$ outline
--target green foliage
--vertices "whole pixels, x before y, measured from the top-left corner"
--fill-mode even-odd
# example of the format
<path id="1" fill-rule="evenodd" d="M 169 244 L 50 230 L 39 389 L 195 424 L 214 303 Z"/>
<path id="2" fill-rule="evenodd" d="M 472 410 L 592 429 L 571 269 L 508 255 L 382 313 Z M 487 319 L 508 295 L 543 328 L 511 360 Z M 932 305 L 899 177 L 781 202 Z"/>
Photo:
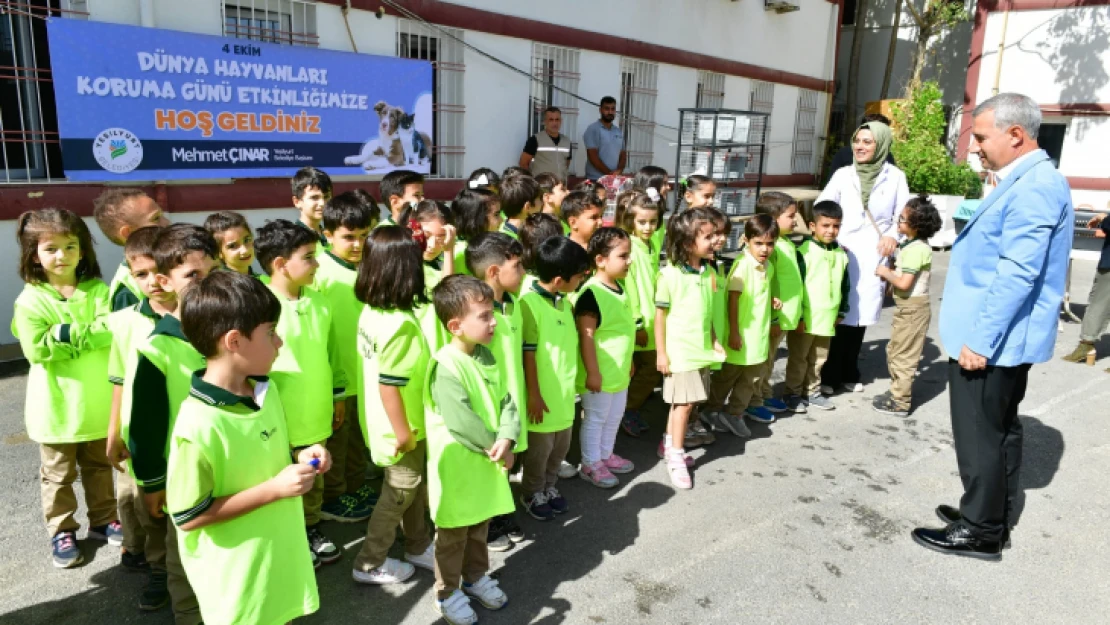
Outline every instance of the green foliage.
<path id="1" fill-rule="evenodd" d="M 892 109 L 895 140 L 892 149 L 897 165 L 905 173 L 910 192 L 969 197 L 978 197 L 981 192 L 981 180 L 966 162 L 954 163 L 944 144 L 946 120 L 939 87 L 936 82 L 925 82 L 913 92 L 907 101 L 893 103 Z"/>

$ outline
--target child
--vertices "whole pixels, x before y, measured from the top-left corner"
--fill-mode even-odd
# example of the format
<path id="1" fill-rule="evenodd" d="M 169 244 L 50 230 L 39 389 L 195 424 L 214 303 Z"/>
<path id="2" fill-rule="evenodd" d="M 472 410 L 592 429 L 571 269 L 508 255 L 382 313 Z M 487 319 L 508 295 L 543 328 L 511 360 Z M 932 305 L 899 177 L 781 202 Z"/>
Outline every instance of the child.
<path id="1" fill-rule="evenodd" d="M 520 242 L 523 248 L 522 263 L 526 273 L 521 286 L 515 293 L 524 293 L 529 291 L 536 278 L 536 260 L 539 246 L 547 239 L 553 237 L 563 236 L 561 222 L 551 215 L 541 213 L 530 216 L 525 222 L 520 233 Z"/>
<path id="2" fill-rule="evenodd" d="M 942 220 L 936 208 L 924 194 L 909 201 L 898 220 L 898 231 L 907 238 L 899 247 L 896 270 L 892 270 L 885 264 L 880 264 L 875 273 L 893 286 L 893 297 L 896 306 L 892 324 L 891 337 L 887 345 L 888 367 L 891 379 L 890 390 L 874 399 L 872 408 L 881 413 L 904 417 L 908 416 L 912 407 L 912 383 L 922 351 L 931 316 L 929 293 L 932 251 L 927 241 L 941 228 Z"/>
<path id="3" fill-rule="evenodd" d="M 282 393 L 287 436 L 294 454 L 307 447 L 323 446 L 345 418 L 346 373 L 342 364 L 335 320 L 326 296 L 311 288 L 319 264 L 315 257 L 318 241 L 315 234 L 302 225 L 278 218 L 258 229 L 257 247 L 260 264 L 270 277 L 269 288 L 277 297 L 282 313 L 275 329 L 285 344 L 271 367 L 270 379 L 276 389 Z M 324 490 L 323 475 L 318 475 L 311 489 L 303 497 L 303 514 L 313 566 L 334 562 L 342 556 L 342 551 L 322 533 L 319 527 Z"/>
<path id="4" fill-rule="evenodd" d="M 254 275 L 252 265 L 254 261 L 255 251 L 254 236 L 247 221 L 241 214 L 229 211 L 221 211 L 208 216 L 204 223 L 205 229 L 209 231 L 218 243 L 221 261 L 227 269 L 246 275 Z"/>
<path id="5" fill-rule="evenodd" d="M 491 169 L 486 167 L 482 167 L 473 171 L 468 178 L 466 188 L 472 190 L 479 189 L 497 192 L 501 181 L 501 177 Z"/>
<path id="6" fill-rule="evenodd" d="M 17 220 L 17 240 L 21 250 L 19 268 L 25 287 L 15 302 L 12 329 L 31 367 L 27 380 L 25 427 L 30 439 L 40 444 L 42 510 L 52 545 L 54 567 L 71 568 L 83 560 L 77 541 L 77 503 L 73 487 L 80 471 L 90 525 L 87 538 L 119 546 L 123 537 L 117 514 L 111 465 L 106 456 L 106 440 L 112 391 L 104 373 L 108 363 L 111 334 L 106 322 L 110 306 L 107 287 L 102 281 L 90 233 L 81 218 L 63 208 L 24 212 Z"/>
<path id="7" fill-rule="evenodd" d="M 503 169 L 501 175 L 502 181 L 513 176 L 519 176 L 521 175 L 531 177 L 532 175 L 530 170 L 517 166 L 510 165 Z"/>
<path id="8" fill-rule="evenodd" d="M 389 214 L 383 222 L 385 224 L 398 225 L 403 223 L 399 221 L 401 213 L 406 207 L 414 206 L 424 199 L 424 175 L 408 170 L 394 170 L 383 177 L 380 184 L 380 191 L 382 199 L 387 205 L 389 209 Z"/>
<path id="9" fill-rule="evenodd" d="M 613 453 L 614 443 L 624 412 L 631 372 L 636 325 L 629 293 L 621 286 L 629 272 L 631 245 L 630 235 L 617 228 L 604 227 L 597 230 L 591 238 L 588 255 L 596 271 L 586 284 L 575 305 L 575 315 L 580 351 L 576 385 L 582 401 L 583 421 L 580 436 L 582 460 L 579 473 L 583 479 L 601 488 L 613 488 L 620 482 L 613 474 L 625 474 L 634 471 L 634 463 Z"/>
<path id="10" fill-rule="evenodd" d="M 322 220 L 325 207 L 332 197 L 332 183 L 330 178 L 325 172 L 310 166 L 299 169 L 291 180 L 292 194 L 292 202 L 299 212 L 298 221 L 317 234 L 320 245 L 326 245 L 327 241 L 321 229 Z"/>
<path id="11" fill-rule="evenodd" d="M 666 433 L 660 444 L 659 455 L 666 459 L 672 483 L 678 489 L 691 489 L 692 484 L 688 468 L 694 461 L 686 455 L 680 440 L 684 442 L 688 422 L 695 404 L 704 402 L 708 396 L 708 367 L 724 359 L 724 350 L 713 333 L 712 322 L 712 302 L 715 289 L 725 287 L 714 283 L 715 272 L 709 266 L 716 231 L 709 211 L 694 208 L 672 217 L 667 254 L 670 263 L 660 271 L 656 289 L 656 315 L 655 324 L 657 367 L 664 377 L 663 400 L 671 405 Z"/>
<path id="12" fill-rule="evenodd" d="M 562 210 L 563 218 L 569 230 L 568 238 L 581 246 L 583 250 L 587 249 L 591 237 L 601 224 L 601 219 L 603 212 L 603 202 L 599 203 L 595 196 L 582 192 L 574 192 L 567 195 L 562 204 Z"/>
<path id="13" fill-rule="evenodd" d="M 179 531 L 181 562 L 196 590 L 204 622 L 210 625 L 250 623 L 283 623 L 318 610 L 319 600 L 303 523 L 300 496 L 310 492 L 318 474 L 330 469 L 330 456 L 320 444 L 297 450 L 293 464 L 280 391 L 263 377 L 268 374 L 283 342 L 275 330 L 282 307 L 272 292 L 259 281 L 234 272 L 215 272 L 185 293 L 181 314 L 182 330 L 205 360 L 204 369 L 192 375 L 189 393 L 180 408 L 169 445 L 167 506 Z"/>
<path id="14" fill-rule="evenodd" d="M 406 208 L 400 216 L 401 222 L 405 227 L 418 229 L 419 239 L 423 241 L 423 271 L 425 279 L 426 295 L 430 298 L 432 289 L 440 282 L 442 278 L 455 273 L 455 232 L 453 211 L 443 203 L 430 200 L 423 200 L 412 207 Z M 450 335 L 435 314 L 434 308 L 430 303 L 416 308 L 415 313 L 430 349 L 436 351 L 450 340 Z"/>
<path id="15" fill-rule="evenodd" d="M 425 477 L 426 451 L 424 417 L 425 375 L 430 353 L 412 309 L 427 302 L 422 265 L 422 250 L 408 229 L 384 224 L 371 233 L 359 269 L 354 293 L 364 305 L 358 324 L 357 347 L 361 355 L 358 378 L 362 429 L 374 462 L 385 469 L 381 496 L 368 523 L 366 539 L 354 563 L 353 576 L 356 582 L 379 585 L 403 582 L 415 573 L 414 565 L 432 571 L 435 567 L 432 542 L 426 522 L 427 488 Z M 399 523 L 405 536 L 405 562 L 387 557 Z"/>
<path id="16" fill-rule="evenodd" d="M 819 392 L 821 371 L 827 358 L 828 348 L 837 323 L 848 311 L 849 278 L 847 253 L 836 243 L 843 214 L 841 207 L 834 201 L 822 201 L 813 206 L 813 220 L 809 224 L 810 235 L 800 246 L 797 253 L 798 263 L 801 268 L 804 288 L 800 332 L 791 332 L 787 338 L 789 352 L 800 354 L 796 364 L 788 367 L 785 381 L 786 403 L 792 406 L 804 401 L 806 406 L 824 410 L 834 410 L 835 404 Z"/>
<path id="17" fill-rule="evenodd" d="M 504 608 L 508 600 L 497 581 L 488 576 L 489 560 L 486 543 L 491 519 L 513 512 L 513 499 L 505 473 L 514 463 L 513 447 L 520 433 L 520 417 L 501 367 L 489 349 L 496 327 L 493 289 L 472 276 L 447 276 L 434 290 L 435 313 L 453 336 L 449 344 L 438 350 L 429 366 L 425 393 L 430 507 L 435 526 L 435 609 L 450 623 L 475 623 L 478 619 L 470 605 L 468 595 L 490 610 Z"/>
<path id="18" fill-rule="evenodd" d="M 464 255 L 470 273 L 485 282 L 494 292 L 493 307 L 497 324 L 489 347 L 504 377 L 509 395 L 517 407 L 526 405 L 525 383 L 522 356 L 523 343 L 521 306 L 515 294 L 519 292 L 524 275 L 522 244 L 502 233 L 483 233 L 474 239 Z M 492 519 L 487 542 L 489 550 L 504 551 L 524 540 L 525 536 L 512 513 Z M 520 419 L 521 429 L 513 452 L 519 454 L 527 449 L 527 419 Z"/>
<path id="19" fill-rule="evenodd" d="M 506 220 L 501 226 L 500 231 L 515 239 L 519 239 L 519 231 L 528 216 L 541 211 L 543 198 L 539 185 L 530 175 L 516 175 L 503 179 L 500 190 L 500 209 Z"/>
<path id="20" fill-rule="evenodd" d="M 723 265 L 719 255 L 727 240 L 732 225 L 727 216 L 713 207 L 706 207 L 714 227 L 714 235 L 711 248 L 714 255 L 708 266 L 714 273 L 713 280 L 716 287 L 713 295 L 711 324 L 715 335 L 723 342 L 728 335 L 728 298 L 726 286 L 728 281 L 728 273 Z M 689 420 L 684 446 L 690 448 L 714 443 L 716 438 L 712 431 L 730 431 L 723 422 L 711 417 L 711 407 L 719 408 L 724 405 L 714 406 L 708 403 L 706 411 L 697 411 L 698 418 Z M 710 400 L 713 399 L 713 386 L 718 383 L 714 381 L 720 377 L 723 363 L 714 363 L 710 368 Z"/>
<path id="21" fill-rule="evenodd" d="M 660 207 L 653 241 L 654 247 L 657 251 L 661 251 L 665 240 L 665 214 L 668 204 L 669 194 L 672 189 L 667 171 L 661 167 L 649 165 L 641 168 L 633 179 L 633 188 L 642 191 Z M 654 370 L 654 361 L 650 367 Z"/>
<path id="22" fill-rule="evenodd" d="M 634 317 L 638 323 L 633 358 L 634 370 L 628 390 L 625 415 L 622 420 L 622 428 L 629 436 L 638 437 L 649 429 L 648 424 L 640 417 L 639 410 L 663 379 L 656 368 L 654 333 L 655 307 L 655 284 L 659 269 L 659 249 L 654 246 L 653 236 L 659 223 L 660 205 L 652 200 L 645 192 L 638 190 L 624 192 L 618 200 L 617 224 L 630 235 L 631 243 L 630 269 L 625 282 Z"/>
<path id="23" fill-rule="evenodd" d="M 324 475 L 325 483 L 324 499 L 320 514 L 323 519 L 347 523 L 363 521 L 370 517 L 376 493 L 365 481 L 367 464 L 366 449 L 359 423 L 358 387 L 354 382 L 357 376 L 359 357 L 356 340 L 358 321 L 363 306 L 355 296 L 354 286 L 357 276 L 357 267 L 363 256 L 364 242 L 376 223 L 378 207 L 369 205 L 352 192 L 346 192 L 331 199 L 325 208 L 322 222 L 329 249 L 319 257 L 314 286 L 328 301 L 336 331 L 340 365 L 348 381 L 343 421 L 327 441 L 327 448 L 333 459 L 333 469 Z"/>
<path id="24" fill-rule="evenodd" d="M 607 189 L 602 185 L 594 181 L 588 180 L 583 180 L 572 189 L 572 192 L 583 192 L 592 197 L 590 202 L 597 206 L 603 206 L 607 199 Z"/>
<path id="25" fill-rule="evenodd" d="M 94 218 L 102 233 L 113 243 L 122 246 L 133 232 L 143 227 L 152 226 L 166 227 L 169 223 L 160 207 L 141 190 L 130 188 L 119 188 L 103 191 L 94 202 Z M 117 270 L 109 286 L 111 310 L 115 311 L 132 306 L 138 303 L 142 296 L 141 291 L 131 278 L 129 269 L 124 261 Z"/>
<path id="26" fill-rule="evenodd" d="M 569 239 L 557 235 L 538 245 L 535 261 L 537 280 L 521 297 L 523 324 L 523 360 L 527 393 L 528 435 L 529 452 L 525 456 L 521 486 L 523 492 L 521 500 L 528 513 L 538 520 L 545 521 L 568 510 L 567 502 L 555 487 L 561 467 L 570 445 L 575 409 L 578 340 L 570 304 L 564 294 L 575 292 L 584 278 L 589 262 L 586 250 Z"/>
<path id="27" fill-rule="evenodd" d="M 678 181 L 677 194 L 683 200 L 678 210 L 672 213 L 669 219 L 673 219 L 678 212 L 694 208 L 711 208 L 715 206 L 716 188 L 715 182 L 709 177 L 698 174 L 693 174 Z M 664 246 L 667 228 L 666 224 L 662 224 L 655 234 L 655 243 L 661 250 Z"/>
<path id="28" fill-rule="evenodd" d="M 502 223 L 500 199 L 494 191 L 484 188 L 476 189 L 464 189 L 459 192 L 453 202 L 452 206 L 455 216 L 458 241 L 455 246 L 455 272 L 466 274 L 464 253 L 469 240 L 484 232 L 498 232 Z"/>
<path id="29" fill-rule="evenodd" d="M 763 407 L 759 387 L 768 355 L 772 312 L 782 305 L 773 295 L 774 266 L 768 262 L 778 235 L 777 223 L 768 215 L 760 214 L 752 216 L 745 224 L 746 245 L 742 254 L 733 264 L 727 282 L 727 338 L 726 360 L 720 371 L 714 374 L 708 403 L 701 415 L 719 431 L 731 431 L 735 436 L 748 437 L 752 434 L 744 422 L 744 416 L 761 423 L 772 423 L 775 416 Z M 722 412 L 727 399 L 727 412 Z"/>
<path id="30" fill-rule="evenodd" d="M 541 212 L 555 216 L 557 219 L 561 219 L 561 205 L 566 196 L 569 192 L 564 181 L 559 180 L 556 176 L 550 173 L 542 173 L 534 177 L 541 190 L 543 205 Z"/>
<path id="31" fill-rule="evenodd" d="M 787 411 L 798 413 L 806 413 L 806 403 L 799 398 L 791 404 L 774 397 L 771 381 L 776 355 L 784 336 L 792 332 L 804 333 L 804 324 L 801 319 L 804 295 L 802 269 L 797 256 L 797 248 L 789 236 L 793 233 L 797 210 L 797 203 L 792 197 L 784 193 L 772 191 L 762 194 L 757 201 L 756 212 L 771 216 L 777 224 L 779 234 L 769 262 L 775 267 L 771 294 L 781 302 L 781 308 L 773 312 L 768 357 L 762 373 L 759 394 L 763 408 L 775 414 Z M 805 355 L 790 350 L 785 368 L 798 367 Z"/>

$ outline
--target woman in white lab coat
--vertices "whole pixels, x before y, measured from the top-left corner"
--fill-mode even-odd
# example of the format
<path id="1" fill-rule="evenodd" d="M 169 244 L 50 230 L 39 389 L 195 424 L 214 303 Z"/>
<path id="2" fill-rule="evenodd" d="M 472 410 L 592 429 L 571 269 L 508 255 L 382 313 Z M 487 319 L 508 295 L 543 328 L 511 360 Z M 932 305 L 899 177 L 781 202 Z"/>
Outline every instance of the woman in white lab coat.
<path id="1" fill-rule="evenodd" d="M 883 305 L 884 283 L 874 273 L 878 265 L 893 254 L 897 247 L 897 219 L 902 209 L 911 198 L 904 172 L 886 161 L 892 142 L 892 134 L 888 125 L 874 121 L 865 123 L 856 130 L 852 138 L 854 164 L 837 170 L 816 201 L 832 200 L 841 205 L 844 214 L 838 242 L 848 252 L 850 284 L 849 312 L 836 329 L 822 374 L 822 392 L 830 394 L 843 390 L 858 392 L 862 391 L 858 361 L 866 327 L 877 323 Z"/>

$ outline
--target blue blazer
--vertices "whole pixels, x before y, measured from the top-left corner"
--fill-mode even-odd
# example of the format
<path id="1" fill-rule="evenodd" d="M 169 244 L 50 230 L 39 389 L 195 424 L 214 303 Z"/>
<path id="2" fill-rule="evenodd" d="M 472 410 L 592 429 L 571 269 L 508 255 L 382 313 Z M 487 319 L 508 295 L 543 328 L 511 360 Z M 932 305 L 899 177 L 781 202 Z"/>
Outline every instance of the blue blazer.
<path id="1" fill-rule="evenodd" d="M 945 285 L 939 323 L 942 343 L 950 358 L 957 358 L 963 346 L 987 358 L 989 365 L 1008 366 L 1044 362 L 1051 358 L 1056 338 L 1060 307 L 1066 288 L 1066 274 L 1073 237 L 1074 215 L 1069 186 L 1065 178 L 1053 166 L 1044 150 L 1038 150 L 1027 158 L 985 198 L 954 243 Z"/>

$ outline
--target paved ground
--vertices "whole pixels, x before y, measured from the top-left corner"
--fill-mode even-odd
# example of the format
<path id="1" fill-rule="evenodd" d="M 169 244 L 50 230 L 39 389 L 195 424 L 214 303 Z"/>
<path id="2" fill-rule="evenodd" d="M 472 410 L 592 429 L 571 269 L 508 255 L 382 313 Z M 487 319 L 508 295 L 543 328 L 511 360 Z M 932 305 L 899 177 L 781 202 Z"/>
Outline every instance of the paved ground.
<path id="1" fill-rule="evenodd" d="M 792 417 L 756 430 L 750 442 L 725 436 L 698 455 L 695 490 L 676 494 L 654 454 L 655 440 L 618 439 L 618 450 L 635 460 L 639 470 L 618 489 L 604 492 L 573 479 L 564 486 L 572 511 L 554 523 L 523 522 L 530 541 L 494 559 L 511 602 L 501 614 L 479 613 L 484 623 L 604 624 L 649 623 L 919 623 L 954 622 L 1106 623 L 1110 610 L 1110 549 L 1106 527 L 1110 505 L 1105 476 L 1110 474 L 1110 379 L 1107 358 L 1094 368 L 1055 361 L 1034 368 L 1021 414 L 1026 434 L 1023 482 L 1027 501 L 1012 546 L 999 564 L 944 557 L 915 546 L 908 533 L 918 523 L 934 524 L 933 506 L 957 501 L 961 491 L 952 446 L 943 366 L 933 327 L 917 386 L 922 406 L 907 420 L 877 415 L 865 399 L 884 390 L 886 326 L 869 331 L 865 347 L 865 377 L 872 379 L 863 395 L 839 396 L 836 412 Z M 87 566 L 70 572 L 51 569 L 39 514 L 36 447 L 22 433 L 23 378 L 0 379 L 0 480 L 7 485 L 0 498 L 0 623 L 136 623 L 166 625 L 172 621 L 168 611 L 144 616 L 134 606 L 143 578 L 122 572 L 113 549 L 86 543 Z M 358 587 L 348 577 L 361 526 L 332 527 L 330 533 L 350 546 L 344 560 L 319 572 L 323 609 L 305 622 L 434 623 L 430 574 L 421 571 L 413 582 L 389 589 Z M 1081 263 L 1074 271 L 1079 303 L 1085 302 L 1094 265 Z M 1057 356 L 1074 347 L 1079 327 L 1068 323 L 1059 336 Z M 935 285 L 942 285 L 947 254 L 938 254 Z"/>

